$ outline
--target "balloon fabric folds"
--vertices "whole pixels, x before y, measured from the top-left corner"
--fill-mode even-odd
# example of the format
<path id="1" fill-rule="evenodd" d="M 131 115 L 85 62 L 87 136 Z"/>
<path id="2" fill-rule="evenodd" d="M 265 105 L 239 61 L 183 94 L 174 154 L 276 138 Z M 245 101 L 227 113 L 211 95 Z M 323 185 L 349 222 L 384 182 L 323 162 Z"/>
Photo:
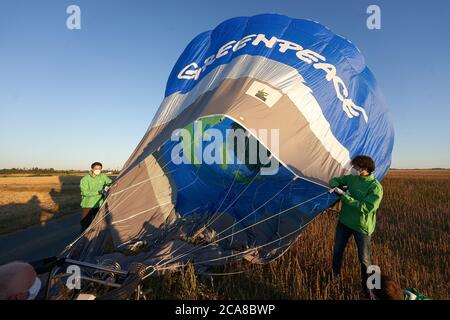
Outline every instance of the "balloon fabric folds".
<path id="1" fill-rule="evenodd" d="M 374 175 L 381 180 L 390 166 L 394 135 L 392 123 L 379 88 L 360 51 L 349 41 L 316 22 L 272 14 L 265 14 L 250 17 L 236 17 L 223 22 L 214 29 L 200 34 L 190 42 L 176 63 L 168 79 L 164 99 L 146 133 L 126 163 L 110 190 L 107 199 L 89 229 L 62 254 L 67 257 L 97 263 L 106 259 L 115 261 L 124 268 L 137 261 L 157 271 L 176 270 L 190 262 L 201 271 L 242 258 L 255 263 L 267 263 L 283 254 L 290 247 L 304 227 L 338 200 L 337 195 L 328 192 L 329 178 L 350 173 L 352 156 L 369 155 L 375 160 L 377 167 Z M 239 150 L 248 150 L 252 145 L 268 157 L 270 163 L 250 162 L 248 156 L 240 156 Z M 211 143 L 218 147 L 210 154 L 221 161 L 209 163 L 195 150 L 211 151 Z M 237 129 L 243 131 L 245 143 L 240 146 L 232 145 L 232 132 Z M 198 140 L 179 137 L 180 129 L 197 136 Z"/>

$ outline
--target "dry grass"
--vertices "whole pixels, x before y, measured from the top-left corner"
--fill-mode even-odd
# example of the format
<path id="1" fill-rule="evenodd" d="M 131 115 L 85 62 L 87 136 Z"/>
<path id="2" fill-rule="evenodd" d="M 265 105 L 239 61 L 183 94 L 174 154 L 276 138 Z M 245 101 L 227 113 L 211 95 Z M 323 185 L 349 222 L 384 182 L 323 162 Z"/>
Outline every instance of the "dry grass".
<path id="1" fill-rule="evenodd" d="M 378 221 L 373 240 L 372 259 L 374 264 L 379 265 L 382 271 L 397 279 L 402 287 L 414 287 L 433 299 L 449 299 L 450 295 L 450 254 L 449 250 L 450 212 L 450 171 L 406 170 L 396 170 L 389 173 L 382 183 L 385 191 L 384 199 L 378 213 Z M 153 298 L 158 299 L 355 299 L 361 299 L 360 278 L 356 247 L 353 241 L 347 249 L 341 277 L 333 280 L 330 274 L 332 249 L 337 215 L 331 211 L 323 214 L 307 227 L 293 246 L 286 254 L 268 265 L 252 265 L 243 262 L 227 267 L 220 271 L 230 272 L 245 271 L 237 275 L 219 276 L 207 279 L 196 276 L 191 267 L 177 274 L 168 274 L 152 279 Z"/>
<path id="2" fill-rule="evenodd" d="M 433 299 L 448 299 L 450 295 L 450 252 L 449 248 L 450 214 L 450 170 L 394 170 L 382 182 L 385 192 L 384 199 L 377 215 L 378 221 L 373 240 L 373 263 L 399 281 L 402 287 L 414 287 Z M 337 215 L 331 211 L 323 214 L 307 227 L 293 246 L 286 254 L 268 265 L 252 265 L 242 262 L 222 268 L 221 272 L 244 271 L 240 274 L 205 278 L 196 275 L 192 267 L 176 274 L 166 274 L 160 277 L 149 277 L 153 298 L 160 299 L 361 299 L 359 271 L 355 245 L 352 241 L 346 252 L 342 276 L 338 279 L 332 279 L 330 275 L 332 249 Z M 0 233 L 17 229 L 78 210 L 79 202 L 78 176 L 46 177 L 18 177 L 0 178 Z"/>
<path id="3" fill-rule="evenodd" d="M 36 224 L 44 224 L 51 219 L 79 211 L 80 194 L 79 189 L 79 183 L 81 176 L 34 176 L 12 175 L 7 177 L 0 177 L 0 234 L 15 231 Z"/>

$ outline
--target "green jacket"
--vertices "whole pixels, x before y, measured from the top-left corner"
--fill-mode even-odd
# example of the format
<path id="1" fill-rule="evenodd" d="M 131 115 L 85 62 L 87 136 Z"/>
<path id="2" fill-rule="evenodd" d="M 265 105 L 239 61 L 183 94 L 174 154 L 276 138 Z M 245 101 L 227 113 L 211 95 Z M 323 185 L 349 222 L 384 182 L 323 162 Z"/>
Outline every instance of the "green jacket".
<path id="1" fill-rule="evenodd" d="M 104 200 L 102 195 L 99 192 L 103 189 L 105 185 L 109 185 L 113 182 L 108 176 L 103 173 L 97 176 L 93 175 L 92 171 L 91 171 L 83 177 L 80 182 L 81 198 L 81 208 L 98 208 L 102 205 Z"/>
<path id="2" fill-rule="evenodd" d="M 375 229 L 376 221 L 376 211 L 380 204 L 383 194 L 383 190 L 382 186 L 372 174 L 368 176 L 357 176 L 349 175 L 333 178 L 328 182 L 331 187 L 340 187 L 347 186 L 348 188 L 347 192 L 341 196 L 342 206 L 339 216 L 339 220 L 341 223 L 354 230 L 367 235 L 371 235 Z"/>

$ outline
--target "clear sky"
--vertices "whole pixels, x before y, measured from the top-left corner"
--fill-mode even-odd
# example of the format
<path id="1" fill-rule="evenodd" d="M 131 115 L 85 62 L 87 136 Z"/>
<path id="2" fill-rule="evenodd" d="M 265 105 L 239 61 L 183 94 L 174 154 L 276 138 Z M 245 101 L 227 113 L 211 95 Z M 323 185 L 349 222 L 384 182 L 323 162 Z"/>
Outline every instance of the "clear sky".
<path id="1" fill-rule="evenodd" d="M 403 168 L 450 167 L 450 1 L 444 0 L 411 1 L 341 0 L 319 1 L 287 0 L 165 1 L 65 0 L 41 1 L 0 0 L 0 168 L 21 167 L 52 167 L 60 169 L 85 169 L 94 161 L 102 161 L 107 168 L 120 168 L 139 142 L 163 98 L 165 83 L 176 60 L 190 40 L 199 33 L 213 28 L 225 19 L 262 13 L 280 13 L 295 18 L 306 18 L 318 21 L 356 44 L 365 56 L 367 63 L 377 78 L 392 114 L 396 133 L 392 167 Z M 76 3 L 81 9 L 81 30 L 69 30 L 66 26 L 66 7 Z M 366 26 L 366 9 L 372 3 L 381 7 L 381 30 L 369 30 Z"/>

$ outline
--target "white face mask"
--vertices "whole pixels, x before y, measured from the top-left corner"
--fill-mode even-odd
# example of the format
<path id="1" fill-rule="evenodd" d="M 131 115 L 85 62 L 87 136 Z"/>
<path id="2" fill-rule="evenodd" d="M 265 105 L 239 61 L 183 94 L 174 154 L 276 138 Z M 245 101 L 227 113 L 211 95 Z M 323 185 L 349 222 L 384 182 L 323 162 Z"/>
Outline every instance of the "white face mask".
<path id="1" fill-rule="evenodd" d="M 97 169 L 98 170 L 93 170 L 93 172 L 95 175 L 99 175 L 101 172 L 101 170 Z"/>
<path id="2" fill-rule="evenodd" d="M 360 171 L 353 167 L 351 169 L 351 175 L 355 176 L 359 176 L 360 175 Z"/>
<path id="3" fill-rule="evenodd" d="M 41 286 L 41 282 L 39 278 L 39 277 L 36 276 L 36 278 L 33 284 L 29 290 L 28 291 L 28 296 L 27 300 L 34 300 L 38 294 L 40 290 Z"/>

